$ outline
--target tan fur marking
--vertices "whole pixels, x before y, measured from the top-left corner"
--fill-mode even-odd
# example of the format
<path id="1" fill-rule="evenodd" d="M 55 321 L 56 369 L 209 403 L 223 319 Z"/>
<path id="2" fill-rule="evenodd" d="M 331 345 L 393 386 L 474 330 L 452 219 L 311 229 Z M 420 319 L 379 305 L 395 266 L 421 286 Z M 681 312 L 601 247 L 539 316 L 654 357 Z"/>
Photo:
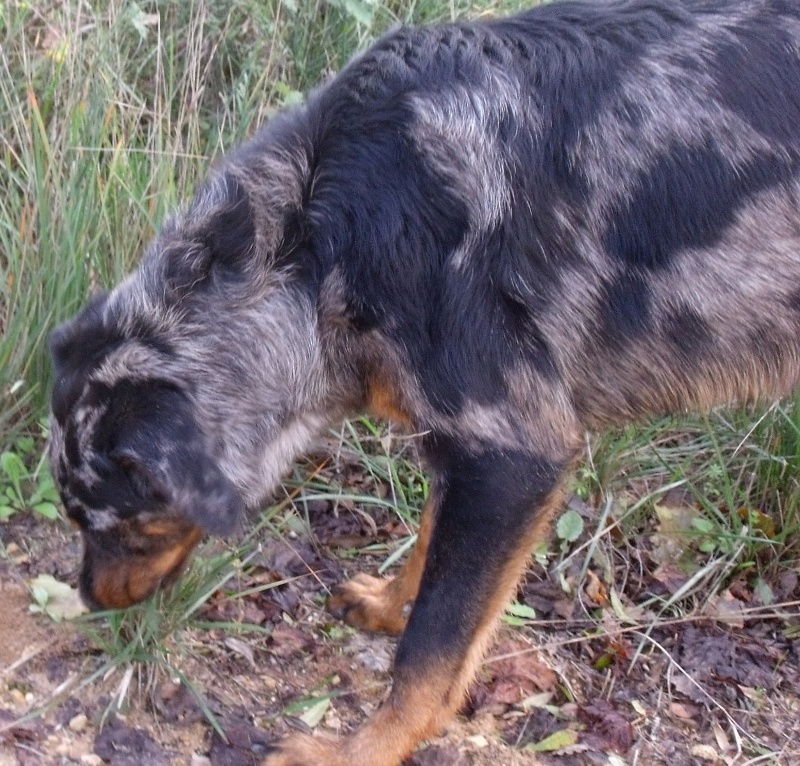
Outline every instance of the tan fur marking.
<path id="1" fill-rule="evenodd" d="M 368 384 L 367 400 L 366 409 L 375 416 L 393 422 L 410 429 L 413 427 L 411 417 L 401 404 L 395 392 L 385 381 L 371 380 Z"/>
<path id="2" fill-rule="evenodd" d="M 169 580 L 179 573 L 192 550 L 202 538 L 202 532 L 198 528 L 192 527 L 182 540 L 166 549 L 149 556 L 133 556 L 123 560 L 115 560 L 97 570 L 94 574 L 92 585 L 92 597 L 103 608 L 126 608 L 144 599 L 154 592 L 165 580 Z"/>
<path id="3" fill-rule="evenodd" d="M 317 766 L 395 766 L 411 753 L 419 741 L 436 734 L 451 716 L 453 711 L 445 708 L 442 704 L 452 683 L 452 675 L 448 667 L 426 667 L 424 675 L 399 689 L 396 684 L 389 699 L 356 733 L 341 739 L 314 737 L 302 735 L 292 737 L 281 744 L 279 753 L 267 757 L 263 766 L 294 766 L 310 764 Z"/>

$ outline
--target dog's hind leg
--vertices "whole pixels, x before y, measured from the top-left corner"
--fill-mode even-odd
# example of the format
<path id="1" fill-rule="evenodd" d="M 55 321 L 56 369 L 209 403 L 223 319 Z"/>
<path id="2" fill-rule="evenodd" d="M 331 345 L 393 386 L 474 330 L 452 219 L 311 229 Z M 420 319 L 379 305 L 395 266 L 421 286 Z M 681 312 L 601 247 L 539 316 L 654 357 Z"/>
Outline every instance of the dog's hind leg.
<path id="1" fill-rule="evenodd" d="M 494 632 L 498 617 L 511 597 L 528 562 L 532 546 L 545 535 L 551 515 L 562 504 L 561 479 L 574 454 L 574 434 L 567 435 L 559 452 L 546 457 L 520 449 L 480 446 L 470 450 L 451 437 L 431 438 L 429 453 L 438 472 L 439 488 L 425 564 L 419 590 L 396 654 L 393 687 L 387 701 L 357 732 L 341 740 L 306 737 L 291 738 L 267 759 L 267 766 L 397 766 L 422 739 L 436 734 L 463 703 L 469 685 Z M 554 448 L 551 431 L 548 447 Z"/>
<path id="2" fill-rule="evenodd" d="M 423 572 L 435 511 L 435 490 L 431 489 L 431 494 L 424 506 L 416 542 L 410 555 L 397 575 L 392 578 L 380 578 L 361 573 L 336 588 L 328 601 L 328 608 L 332 615 L 352 626 L 366 631 L 400 634 L 405 628 L 412 604 L 416 597 Z"/>

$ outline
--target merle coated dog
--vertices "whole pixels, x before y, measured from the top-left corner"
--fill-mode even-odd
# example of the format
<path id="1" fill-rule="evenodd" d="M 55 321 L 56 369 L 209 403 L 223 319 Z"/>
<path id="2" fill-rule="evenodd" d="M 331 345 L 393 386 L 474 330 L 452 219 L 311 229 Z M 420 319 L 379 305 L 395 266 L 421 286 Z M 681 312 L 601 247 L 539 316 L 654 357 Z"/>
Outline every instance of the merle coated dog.
<path id="1" fill-rule="evenodd" d="M 191 203 L 167 222 L 132 275 L 53 333 L 52 466 L 68 513 L 81 529 L 86 547 L 80 584 L 87 602 L 104 607 L 132 605 L 172 579 L 203 534 L 229 534 L 244 511 L 267 498 L 289 464 L 324 428 L 350 414 L 366 410 L 416 431 L 434 478 L 416 549 L 392 581 L 360 575 L 332 595 L 330 610 L 354 626 L 400 634 L 390 698 L 359 730 L 337 741 L 301 736 L 284 742 L 265 761 L 271 766 L 394 766 L 458 710 L 503 609 L 561 497 L 562 478 L 575 459 L 583 432 L 663 413 L 786 394 L 800 379 L 800 7 L 794 0 L 613 0 L 552 4 L 509 18 L 393 31 L 351 62 L 338 76 L 218 163 Z"/>

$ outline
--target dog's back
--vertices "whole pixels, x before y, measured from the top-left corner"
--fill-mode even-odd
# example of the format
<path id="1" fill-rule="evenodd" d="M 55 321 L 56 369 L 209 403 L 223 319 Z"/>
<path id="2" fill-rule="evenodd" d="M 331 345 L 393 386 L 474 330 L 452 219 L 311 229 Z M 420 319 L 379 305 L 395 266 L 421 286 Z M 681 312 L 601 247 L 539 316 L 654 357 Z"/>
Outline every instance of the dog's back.
<path id="1" fill-rule="evenodd" d="M 596 426 L 660 412 L 785 393 L 799 377 L 800 262 L 797 170 L 800 147 L 800 6 L 784 2 L 694 2 L 561 3 L 506 20 L 395 32 L 351 65 L 312 105 L 320 157 L 309 212 L 315 222 L 315 248 L 341 266 L 354 313 L 363 326 L 380 328 L 404 346 L 428 392 L 446 400 L 480 396 L 484 380 L 453 379 L 453 366 L 480 357 L 482 368 L 521 366 L 563 377 L 583 424 Z"/>

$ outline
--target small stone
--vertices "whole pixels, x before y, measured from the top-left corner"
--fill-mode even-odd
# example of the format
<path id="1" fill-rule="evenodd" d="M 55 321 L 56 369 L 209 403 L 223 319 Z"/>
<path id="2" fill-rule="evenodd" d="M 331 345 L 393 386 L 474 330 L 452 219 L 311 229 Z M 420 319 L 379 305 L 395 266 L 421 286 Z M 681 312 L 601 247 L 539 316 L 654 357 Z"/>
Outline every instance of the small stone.
<path id="1" fill-rule="evenodd" d="M 71 742 L 64 740 L 57 743 L 53 749 L 53 753 L 56 755 L 69 757 L 71 750 Z"/>
<path id="2" fill-rule="evenodd" d="M 212 762 L 207 756 L 201 755 L 197 753 L 192 753 L 190 764 L 190 766 L 211 766 Z"/>
<path id="3" fill-rule="evenodd" d="M 69 721 L 68 725 L 69 729 L 75 732 L 79 732 L 83 731 L 86 727 L 88 722 L 88 717 L 82 713 L 75 716 Z"/>
<path id="4" fill-rule="evenodd" d="M 275 690 L 278 686 L 278 681 L 273 677 L 269 675 L 263 674 L 261 677 L 262 682 L 265 687 L 270 690 Z"/>
<path id="5" fill-rule="evenodd" d="M 94 753 L 88 753 L 80 756 L 80 763 L 86 766 L 103 766 L 104 762 L 101 757 Z"/>
<path id="6" fill-rule="evenodd" d="M 25 695 L 20 689 L 16 688 L 12 688 L 9 693 L 13 701 L 17 706 L 22 707 L 26 707 L 26 700 Z"/>
<path id="7" fill-rule="evenodd" d="M 477 735 L 473 736 L 467 737 L 467 741 L 473 745 L 479 748 L 484 748 L 488 746 L 489 742 L 485 736 L 481 735 Z"/>

